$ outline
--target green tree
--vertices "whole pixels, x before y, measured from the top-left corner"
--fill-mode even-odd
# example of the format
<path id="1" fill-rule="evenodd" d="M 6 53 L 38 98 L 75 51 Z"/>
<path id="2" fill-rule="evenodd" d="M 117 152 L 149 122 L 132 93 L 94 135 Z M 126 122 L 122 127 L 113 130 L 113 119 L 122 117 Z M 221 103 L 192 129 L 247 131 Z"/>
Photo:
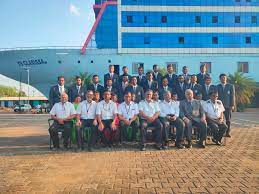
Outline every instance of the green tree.
<path id="1" fill-rule="evenodd" d="M 76 77 L 79 76 L 81 78 L 82 82 L 82 84 L 83 84 L 87 86 L 91 83 L 92 78 L 92 74 L 90 74 L 86 72 L 80 72 L 79 75 L 76 76 L 71 77 L 73 78 L 68 79 L 69 86 L 70 85 L 72 85 L 76 83 Z"/>
<path id="2" fill-rule="evenodd" d="M 229 83 L 233 84 L 235 88 L 236 94 L 236 99 L 237 109 L 238 111 L 242 111 L 247 105 L 251 104 L 252 97 L 254 97 L 256 89 L 256 84 L 255 80 L 249 77 L 244 75 L 245 74 L 240 72 L 236 72 L 233 74 L 229 74 Z"/>
<path id="3" fill-rule="evenodd" d="M 22 91 L 18 92 L 20 91 L 16 91 L 18 90 L 14 87 L 12 87 L 4 86 L 0 85 L 0 97 L 19 97 L 19 94 L 20 92 L 20 96 L 26 96 L 24 92 Z"/>
<path id="4" fill-rule="evenodd" d="M 167 68 L 164 67 L 159 69 L 159 73 L 161 73 L 163 77 L 167 74 Z"/>

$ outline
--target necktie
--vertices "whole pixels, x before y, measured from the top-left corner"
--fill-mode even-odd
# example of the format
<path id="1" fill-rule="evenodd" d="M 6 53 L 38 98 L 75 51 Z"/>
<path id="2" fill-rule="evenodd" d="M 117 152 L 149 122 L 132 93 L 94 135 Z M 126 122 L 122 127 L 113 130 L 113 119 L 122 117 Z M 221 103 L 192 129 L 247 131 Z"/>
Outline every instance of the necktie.
<path id="1" fill-rule="evenodd" d="M 136 86 L 133 86 L 133 90 L 135 93 L 136 89 Z"/>
<path id="2" fill-rule="evenodd" d="M 79 95 L 80 90 L 80 86 L 77 86 L 77 92 Z"/>
<path id="3" fill-rule="evenodd" d="M 206 86 L 206 91 L 208 95 L 209 90 L 209 86 Z"/>
<path id="4" fill-rule="evenodd" d="M 181 82 L 180 87 L 181 85 L 181 90 L 183 90 L 183 84 Z"/>
<path id="5" fill-rule="evenodd" d="M 98 84 L 94 85 L 95 89 L 96 92 L 97 90 L 97 85 Z"/>

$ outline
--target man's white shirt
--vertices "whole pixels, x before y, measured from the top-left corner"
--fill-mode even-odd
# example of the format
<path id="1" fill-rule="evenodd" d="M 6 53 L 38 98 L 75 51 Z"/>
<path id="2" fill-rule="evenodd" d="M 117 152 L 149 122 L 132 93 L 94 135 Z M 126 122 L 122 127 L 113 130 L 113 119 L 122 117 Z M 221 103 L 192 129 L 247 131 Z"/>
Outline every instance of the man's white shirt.
<path id="1" fill-rule="evenodd" d="M 160 112 L 160 109 L 158 103 L 153 101 L 152 99 L 151 102 L 147 102 L 146 100 L 142 100 L 139 104 L 139 111 L 143 111 L 144 114 L 149 117 L 152 117 L 155 113 Z"/>
<path id="2" fill-rule="evenodd" d="M 160 109 L 160 115 L 161 117 L 165 117 L 170 114 L 175 115 L 177 117 L 179 117 L 179 101 L 174 101 L 170 100 L 170 102 L 168 102 L 164 100 L 159 103 Z"/>
<path id="3" fill-rule="evenodd" d="M 102 120 L 105 120 L 114 119 L 114 114 L 117 114 L 118 113 L 117 106 L 114 102 L 110 100 L 107 104 L 105 101 L 106 100 L 103 100 L 101 101 L 97 104 L 96 115 L 100 115 Z"/>
<path id="4" fill-rule="evenodd" d="M 134 116 L 139 114 L 138 105 L 131 101 L 129 105 L 128 105 L 124 102 L 119 105 L 118 110 L 118 114 L 123 116 L 125 119 L 129 120 L 133 118 Z"/>
<path id="5" fill-rule="evenodd" d="M 60 103 L 55 103 L 55 104 L 52 109 L 51 108 L 50 114 L 57 117 L 57 118 L 64 119 L 72 115 L 76 114 L 76 111 L 73 104 L 70 102 L 64 102 L 66 103 L 58 102 Z"/>
<path id="6" fill-rule="evenodd" d="M 77 114 L 80 114 L 81 115 L 81 119 L 95 119 L 97 104 L 95 101 L 91 101 L 91 103 L 90 103 L 86 100 L 83 101 L 78 105 Z"/>
<path id="7" fill-rule="evenodd" d="M 203 107 L 205 112 L 207 113 L 209 117 L 213 119 L 217 119 L 220 118 L 221 114 L 221 113 L 225 111 L 225 109 L 222 102 L 220 100 L 216 100 L 216 102 L 214 103 L 211 102 L 211 100 L 209 100 L 204 103 L 204 107 Z"/>

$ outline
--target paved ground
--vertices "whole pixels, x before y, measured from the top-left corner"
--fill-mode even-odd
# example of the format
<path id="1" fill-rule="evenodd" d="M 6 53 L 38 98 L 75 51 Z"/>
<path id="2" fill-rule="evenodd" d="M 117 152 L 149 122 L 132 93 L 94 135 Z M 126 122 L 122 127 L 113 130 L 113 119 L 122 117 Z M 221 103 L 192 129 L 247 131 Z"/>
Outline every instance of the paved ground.
<path id="1" fill-rule="evenodd" d="M 54 153 L 48 150 L 48 137 L 46 121 L 48 117 L 45 115 L 0 115 L 0 193 L 110 193 L 214 193 L 259 193 L 258 158 L 258 150 L 256 146 L 256 142 L 259 128 L 258 112 L 251 113 L 236 113 L 234 117 L 234 122 L 233 137 L 227 141 L 227 146 L 219 147 L 209 144 L 205 150 L 194 148 L 190 150 L 176 150 L 175 148 L 165 151 L 156 151 L 151 149 L 145 152 L 141 152 L 134 148 L 128 149 L 123 148 L 115 149 L 103 149 L 93 153 L 84 152 L 78 153 L 72 152 L 64 152 Z"/>

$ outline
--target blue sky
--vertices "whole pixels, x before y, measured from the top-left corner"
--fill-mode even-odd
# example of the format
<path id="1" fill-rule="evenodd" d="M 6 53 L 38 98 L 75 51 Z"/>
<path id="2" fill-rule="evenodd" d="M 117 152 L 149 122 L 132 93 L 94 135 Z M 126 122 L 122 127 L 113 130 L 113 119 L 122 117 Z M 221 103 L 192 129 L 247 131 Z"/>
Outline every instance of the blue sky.
<path id="1" fill-rule="evenodd" d="M 94 0 L 0 0 L 0 21 L 1 25 L 0 34 L 0 48 L 26 47 L 45 46 L 81 46 L 85 40 L 94 22 L 94 13 L 92 7 Z"/>

